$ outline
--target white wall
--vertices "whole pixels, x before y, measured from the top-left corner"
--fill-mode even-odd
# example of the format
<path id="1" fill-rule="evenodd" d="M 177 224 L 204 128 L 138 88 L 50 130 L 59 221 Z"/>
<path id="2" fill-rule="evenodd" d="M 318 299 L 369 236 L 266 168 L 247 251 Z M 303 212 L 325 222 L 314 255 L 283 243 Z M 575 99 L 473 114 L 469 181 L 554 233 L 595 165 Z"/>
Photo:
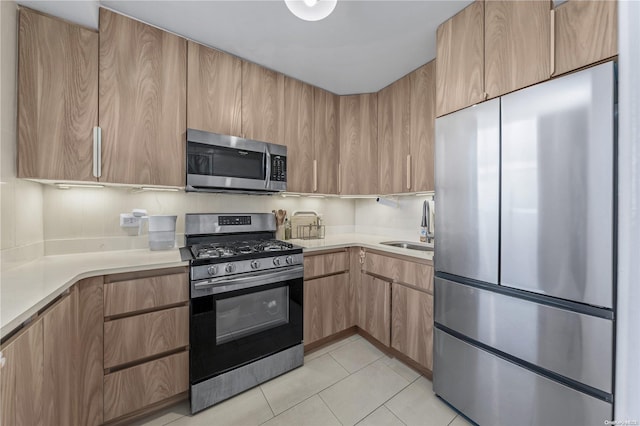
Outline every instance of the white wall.
<path id="1" fill-rule="evenodd" d="M 15 1 L 0 1 L 0 161 L 0 258 L 4 269 L 42 255 L 43 249 L 43 193 L 41 184 L 16 179 L 16 161 L 17 71 L 17 10 Z"/>
<path id="2" fill-rule="evenodd" d="M 375 199 L 357 199 L 355 210 L 355 232 L 380 235 L 395 239 L 414 241 L 419 241 L 423 203 L 426 199 L 431 199 L 431 196 L 401 196 L 403 197 L 389 198 L 398 202 L 398 207 L 391 207 L 377 203 Z"/>

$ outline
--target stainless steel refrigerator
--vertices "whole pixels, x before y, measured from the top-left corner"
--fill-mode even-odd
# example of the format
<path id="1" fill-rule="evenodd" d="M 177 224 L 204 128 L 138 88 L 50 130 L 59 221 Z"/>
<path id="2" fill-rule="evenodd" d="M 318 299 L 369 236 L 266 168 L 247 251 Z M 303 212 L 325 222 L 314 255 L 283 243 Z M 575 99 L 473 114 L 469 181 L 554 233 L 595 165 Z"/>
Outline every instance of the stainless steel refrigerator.
<path id="1" fill-rule="evenodd" d="M 524 89 L 436 119 L 436 173 L 435 314 L 433 386 L 435 393 L 472 420 L 480 425 L 601 425 L 613 415 L 615 271 L 615 199 L 616 109 L 615 64 L 610 62 Z"/>

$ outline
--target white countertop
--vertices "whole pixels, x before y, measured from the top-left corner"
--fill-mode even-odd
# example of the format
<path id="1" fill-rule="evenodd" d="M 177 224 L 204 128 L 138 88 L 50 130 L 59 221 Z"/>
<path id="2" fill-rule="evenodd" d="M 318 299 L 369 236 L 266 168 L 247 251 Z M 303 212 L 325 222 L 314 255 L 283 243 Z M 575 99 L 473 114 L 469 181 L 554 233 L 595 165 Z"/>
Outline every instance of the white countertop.
<path id="1" fill-rule="evenodd" d="M 161 251 L 143 250 L 109 251 L 46 256 L 12 269 L 0 271 L 0 338 L 5 336 L 81 279 L 102 275 L 183 266 L 187 266 L 188 262 L 181 262 L 179 250 Z M 380 242 L 394 240 L 388 237 L 353 233 L 336 235 L 318 240 L 291 240 L 292 243 L 302 246 L 305 253 L 357 246 L 428 260 L 433 260 L 433 252 L 424 252 L 381 245 Z"/>
<path id="2" fill-rule="evenodd" d="M 378 236 L 366 234 L 350 233 L 348 234 L 341 234 L 328 236 L 324 239 L 307 240 L 297 239 L 290 240 L 291 243 L 304 247 L 304 253 L 310 253 L 317 251 L 326 250 L 356 246 L 412 257 L 425 260 L 433 260 L 433 251 L 428 252 L 388 246 L 379 243 L 389 241 L 398 241 L 398 239 L 382 236 Z M 418 241 L 411 242 L 419 243 Z"/>
<path id="3" fill-rule="evenodd" d="M 175 267 L 189 265 L 181 261 L 178 249 L 166 251 L 152 251 L 145 249 L 139 250 L 109 251 L 50 256 L 46 256 L 12 269 L 0 271 L 0 339 L 6 335 L 78 281 L 85 278 L 109 274 Z"/>

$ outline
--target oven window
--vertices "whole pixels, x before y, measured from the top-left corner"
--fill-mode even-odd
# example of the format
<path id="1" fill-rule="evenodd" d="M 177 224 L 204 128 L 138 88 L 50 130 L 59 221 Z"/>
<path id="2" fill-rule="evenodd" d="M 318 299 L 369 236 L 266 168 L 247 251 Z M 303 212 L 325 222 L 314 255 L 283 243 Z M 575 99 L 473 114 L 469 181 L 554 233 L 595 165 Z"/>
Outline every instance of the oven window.
<path id="1" fill-rule="evenodd" d="M 232 148 L 220 147 L 190 142 L 187 146 L 187 158 L 188 174 L 225 177 L 231 177 L 261 180 L 265 180 L 265 173 L 264 154 L 260 152 L 251 151 Z"/>
<path id="2" fill-rule="evenodd" d="M 221 344 L 285 324 L 289 323 L 289 287 L 285 286 L 263 291 L 251 293 L 239 296 L 216 300 L 216 344 Z"/>

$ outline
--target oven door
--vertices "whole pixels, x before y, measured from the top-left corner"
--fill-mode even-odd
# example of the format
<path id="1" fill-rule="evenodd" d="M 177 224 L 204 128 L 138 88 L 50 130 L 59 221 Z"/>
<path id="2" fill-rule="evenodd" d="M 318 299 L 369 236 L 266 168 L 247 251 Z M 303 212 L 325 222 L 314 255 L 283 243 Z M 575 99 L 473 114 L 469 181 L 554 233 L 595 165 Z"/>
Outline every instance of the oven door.
<path id="1" fill-rule="evenodd" d="M 192 282 L 190 329 L 190 381 L 192 385 L 301 343 L 303 338 L 303 269 L 301 265 L 265 273 L 249 274 L 220 283 L 207 284 L 211 281 Z"/>

